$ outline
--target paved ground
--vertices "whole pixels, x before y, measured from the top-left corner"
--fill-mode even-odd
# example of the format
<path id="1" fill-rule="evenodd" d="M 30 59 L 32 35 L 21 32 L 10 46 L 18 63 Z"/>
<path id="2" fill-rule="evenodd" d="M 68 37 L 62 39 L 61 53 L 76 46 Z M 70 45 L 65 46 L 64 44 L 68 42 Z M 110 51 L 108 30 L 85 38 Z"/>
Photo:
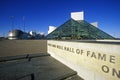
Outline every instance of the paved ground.
<path id="1" fill-rule="evenodd" d="M 78 76 L 77 77 L 77 73 L 64 65 L 50 56 L 49 54 L 28 54 L 19 56 L 4 57 L 0 57 L 0 80 L 84 80 L 82 79 Z"/>
<path id="2" fill-rule="evenodd" d="M 9 56 L 14 55 L 20 55 L 30 53 L 28 54 L 33 53 L 47 53 L 47 40 L 0 40 L 0 56 L 7 56 L 11 55 Z"/>

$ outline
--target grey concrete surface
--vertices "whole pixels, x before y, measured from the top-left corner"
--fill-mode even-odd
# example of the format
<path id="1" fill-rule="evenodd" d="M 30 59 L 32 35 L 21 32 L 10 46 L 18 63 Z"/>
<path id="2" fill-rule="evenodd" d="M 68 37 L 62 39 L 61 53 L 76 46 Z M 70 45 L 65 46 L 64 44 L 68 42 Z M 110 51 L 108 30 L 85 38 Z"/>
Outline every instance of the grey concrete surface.
<path id="1" fill-rule="evenodd" d="M 108 40 L 56 40 L 59 41 L 63 41 L 70 42 L 74 42 L 87 43 L 94 43 L 105 44 L 109 44 L 112 45 L 110 44 L 116 45 L 120 45 L 120 40 L 112 40 L 114 41 L 110 40 L 106 41 Z"/>
<path id="2" fill-rule="evenodd" d="M 37 57 L 50 56 L 50 54 L 45 53 L 35 54 L 37 53 L 33 53 L 29 54 L 20 55 L 10 56 L 6 56 L 2 57 L 4 56 L 0 57 L 0 62 L 10 61 L 15 60 L 24 59 L 28 59 L 28 60 L 32 58 Z"/>
<path id="3" fill-rule="evenodd" d="M 47 40 L 0 40 L 0 56 L 10 56 L 14 55 L 12 56 L 17 55 L 28 54 L 33 53 L 31 54 L 36 53 L 47 53 Z"/>
<path id="4" fill-rule="evenodd" d="M 45 56 L 37 54 L 35 55 L 36 54 L 29 56 L 27 56 L 31 58 L 29 61 L 29 58 L 18 59 L 18 58 L 10 60 L 9 62 L 9 60 L 4 62 L 5 61 L 0 62 L 0 80 L 84 80 L 82 79 L 78 76 L 77 77 L 77 73 L 63 64 L 56 60 L 50 56 L 48 55 L 43 55 Z M 16 58 L 14 57 L 12 56 L 12 58 Z"/>

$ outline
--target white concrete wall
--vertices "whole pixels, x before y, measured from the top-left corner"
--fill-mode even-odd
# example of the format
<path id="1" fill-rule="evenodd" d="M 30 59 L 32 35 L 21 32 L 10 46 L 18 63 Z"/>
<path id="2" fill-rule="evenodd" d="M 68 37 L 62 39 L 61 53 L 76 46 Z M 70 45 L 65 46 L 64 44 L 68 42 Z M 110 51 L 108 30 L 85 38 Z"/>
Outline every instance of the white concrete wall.
<path id="1" fill-rule="evenodd" d="M 75 20 L 84 20 L 84 12 L 83 11 L 81 12 L 72 12 L 71 14 L 71 18 Z"/>
<path id="2" fill-rule="evenodd" d="M 53 26 L 49 26 L 48 34 L 55 30 L 57 27 Z"/>
<path id="3" fill-rule="evenodd" d="M 96 40 L 94 41 L 105 42 L 120 42 L 120 40 L 109 40 L 105 39 L 107 40 Z"/>
<path id="4" fill-rule="evenodd" d="M 98 22 L 92 22 L 94 23 L 89 23 L 92 25 L 98 28 Z"/>
<path id="5" fill-rule="evenodd" d="M 84 79 L 87 80 L 120 80 L 120 45 L 110 44 L 91 43 L 79 42 L 74 42 L 60 41 L 48 40 L 47 43 L 48 49 L 48 53 L 52 54 L 50 55 L 52 56 L 66 65 L 71 68 L 78 72 L 78 75 Z"/>

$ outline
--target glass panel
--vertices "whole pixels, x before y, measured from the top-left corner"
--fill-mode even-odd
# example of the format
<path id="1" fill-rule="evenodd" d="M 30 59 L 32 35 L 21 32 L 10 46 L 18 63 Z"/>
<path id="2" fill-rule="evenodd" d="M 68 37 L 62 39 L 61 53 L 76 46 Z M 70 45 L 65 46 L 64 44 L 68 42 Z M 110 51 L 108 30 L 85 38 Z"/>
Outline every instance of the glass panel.
<path id="1" fill-rule="evenodd" d="M 63 36 L 65 40 L 65 36 L 67 40 L 68 38 L 71 39 L 113 39 L 115 38 L 111 36 L 98 28 L 97 28 L 94 26 L 83 20 L 77 21 L 76 21 L 72 19 L 69 20 L 65 22 L 65 23 L 60 26 L 55 30 L 49 34 L 47 35 L 47 39 L 64 39 L 62 38 Z"/>

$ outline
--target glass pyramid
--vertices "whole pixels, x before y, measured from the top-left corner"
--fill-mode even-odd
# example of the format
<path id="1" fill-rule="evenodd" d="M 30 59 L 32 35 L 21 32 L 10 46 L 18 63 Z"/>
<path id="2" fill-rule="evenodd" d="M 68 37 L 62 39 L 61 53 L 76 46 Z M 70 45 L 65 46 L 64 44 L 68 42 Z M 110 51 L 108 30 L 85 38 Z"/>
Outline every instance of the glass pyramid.
<path id="1" fill-rule="evenodd" d="M 83 39 L 113 39 L 115 38 L 101 30 L 94 26 L 84 20 L 82 20 L 78 21 L 71 19 L 67 21 L 52 32 L 51 33 L 47 35 L 47 39 L 74 39 L 78 40 Z"/>

